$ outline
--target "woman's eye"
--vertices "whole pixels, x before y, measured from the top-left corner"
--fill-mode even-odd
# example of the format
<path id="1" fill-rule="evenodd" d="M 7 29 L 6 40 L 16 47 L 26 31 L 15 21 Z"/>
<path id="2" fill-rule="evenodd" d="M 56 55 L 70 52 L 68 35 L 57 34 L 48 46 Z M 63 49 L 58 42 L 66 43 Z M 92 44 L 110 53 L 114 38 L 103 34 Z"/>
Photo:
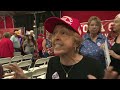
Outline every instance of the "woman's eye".
<path id="1" fill-rule="evenodd" d="M 54 35 L 57 33 L 53 32 L 53 36 Z"/>
<path id="2" fill-rule="evenodd" d="M 62 32 L 62 34 L 65 34 L 65 32 Z"/>

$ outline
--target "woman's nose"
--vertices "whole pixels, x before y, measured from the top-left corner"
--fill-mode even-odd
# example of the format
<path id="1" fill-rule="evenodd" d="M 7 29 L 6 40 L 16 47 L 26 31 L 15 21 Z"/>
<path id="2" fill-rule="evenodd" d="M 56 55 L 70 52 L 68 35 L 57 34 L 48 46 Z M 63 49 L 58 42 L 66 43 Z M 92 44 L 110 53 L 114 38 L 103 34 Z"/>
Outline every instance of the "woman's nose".
<path id="1" fill-rule="evenodd" d="M 54 37 L 55 40 L 59 40 L 60 38 L 60 34 L 58 33 L 56 33 Z"/>

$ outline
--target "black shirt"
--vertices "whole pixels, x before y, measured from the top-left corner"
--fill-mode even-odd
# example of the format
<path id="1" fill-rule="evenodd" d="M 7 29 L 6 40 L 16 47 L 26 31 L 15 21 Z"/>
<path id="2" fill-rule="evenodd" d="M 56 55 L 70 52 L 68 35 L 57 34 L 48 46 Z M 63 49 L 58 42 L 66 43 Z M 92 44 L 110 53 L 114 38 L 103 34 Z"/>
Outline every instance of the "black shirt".
<path id="1" fill-rule="evenodd" d="M 74 65 L 72 66 L 66 66 L 61 64 L 60 61 L 60 57 L 56 56 L 56 57 L 51 58 L 48 64 L 47 72 L 46 77 L 46 79 L 84 79 L 88 79 L 87 76 L 89 74 L 93 75 L 97 78 L 99 79 L 103 78 L 104 74 L 104 69 L 101 64 L 101 63 L 94 59 L 89 57 L 83 56 L 83 59 Z M 69 77 L 67 78 L 66 77 L 66 75 L 65 70 L 66 72 L 70 71 L 69 70 L 71 71 L 68 73 Z M 65 71 L 63 70 L 64 67 Z M 62 67 L 63 65 L 63 68 Z"/>
<path id="2" fill-rule="evenodd" d="M 120 75 L 120 60 L 116 59 L 111 56 L 111 64 L 110 65 L 114 67 L 114 70 L 118 72 Z M 111 48 L 111 50 L 113 50 L 116 54 L 120 55 L 120 43 L 115 43 Z M 116 38 L 115 41 L 116 42 Z"/>

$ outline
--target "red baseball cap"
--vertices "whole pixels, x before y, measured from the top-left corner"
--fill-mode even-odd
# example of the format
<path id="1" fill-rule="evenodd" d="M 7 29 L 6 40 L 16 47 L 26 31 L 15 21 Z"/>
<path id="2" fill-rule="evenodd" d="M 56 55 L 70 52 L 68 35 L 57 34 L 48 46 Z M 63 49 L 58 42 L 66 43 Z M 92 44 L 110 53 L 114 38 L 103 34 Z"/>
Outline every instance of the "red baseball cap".
<path id="1" fill-rule="evenodd" d="M 38 36 L 43 36 L 41 37 L 45 36 L 43 34 L 39 34 Z"/>
<path id="2" fill-rule="evenodd" d="M 62 23 L 67 25 L 74 29 L 77 33 L 81 35 L 81 28 L 79 20 L 68 16 L 64 16 L 61 18 L 55 17 L 51 17 L 46 20 L 44 24 L 45 29 L 49 32 L 52 33 L 56 24 L 58 23 Z"/>

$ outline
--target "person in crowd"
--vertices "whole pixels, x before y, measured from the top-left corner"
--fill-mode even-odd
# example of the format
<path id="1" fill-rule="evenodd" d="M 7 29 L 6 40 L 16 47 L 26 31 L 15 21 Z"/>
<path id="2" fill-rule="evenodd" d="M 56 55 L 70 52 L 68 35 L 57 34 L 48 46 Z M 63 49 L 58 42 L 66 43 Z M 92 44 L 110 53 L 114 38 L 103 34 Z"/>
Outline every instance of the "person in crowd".
<path id="1" fill-rule="evenodd" d="M 88 79 L 88 75 L 90 74 L 95 76 L 96 77 L 100 79 L 103 78 L 104 74 L 104 69 L 101 64 L 101 63 L 97 61 L 93 58 L 81 55 L 80 53 L 79 55 L 79 48 L 82 41 L 82 38 L 80 38 L 79 30 L 80 26 L 79 20 L 68 16 L 64 16 L 61 18 L 55 17 L 51 17 L 46 20 L 44 24 L 46 30 L 52 34 L 52 43 L 54 51 L 54 52 L 57 56 L 51 57 L 48 63 L 48 66 L 46 75 L 46 79 Z M 10 65 L 6 67 L 14 71 L 15 71 L 15 78 L 26 78 L 26 77 L 22 70 L 18 66 L 14 64 L 10 64 Z"/>
<path id="2" fill-rule="evenodd" d="M 36 41 L 35 41 L 33 36 L 29 35 L 27 35 L 26 39 L 23 43 L 22 48 L 23 46 L 23 52 L 24 50 L 25 54 L 34 54 L 34 52 L 37 48 L 37 44 Z"/>
<path id="3" fill-rule="evenodd" d="M 110 44 L 110 47 L 113 46 L 115 38 L 117 35 L 113 30 L 113 29 L 108 33 L 108 37 L 107 37 Z"/>
<path id="4" fill-rule="evenodd" d="M 47 32 L 46 33 L 46 38 L 43 40 L 42 44 L 43 50 L 43 54 L 45 58 L 50 56 L 53 52 L 52 53 L 53 49 L 52 51 L 52 46 L 51 37 L 52 37 L 51 33 Z"/>
<path id="5" fill-rule="evenodd" d="M 114 23 L 112 28 L 114 33 L 116 33 L 117 36 L 116 37 L 114 41 L 114 44 L 112 45 L 110 51 L 109 49 L 109 53 L 111 57 L 110 56 L 111 60 L 111 61 L 109 69 L 108 68 L 107 72 L 104 77 L 106 79 L 120 79 L 120 14 L 116 15 L 116 16 L 113 23 Z M 91 75 L 87 76 L 91 79 L 97 79 L 95 76 Z"/>
<path id="6" fill-rule="evenodd" d="M 38 52 L 37 43 L 34 38 L 33 36 L 29 35 L 28 36 L 27 34 L 26 39 L 23 43 L 22 47 L 25 54 L 33 54 L 32 61 L 33 63 L 35 60 L 35 52 Z"/>
<path id="7" fill-rule="evenodd" d="M 109 50 L 109 51 L 111 58 L 111 64 L 110 65 L 114 67 L 112 68 L 120 74 L 120 14 L 118 14 L 115 18 L 113 24 L 114 22 L 113 26 L 113 30 L 117 35 L 114 41 L 114 43 L 112 47 L 111 46 L 111 50 Z"/>
<path id="8" fill-rule="evenodd" d="M 23 52 L 23 47 L 22 46 L 25 39 L 26 38 L 24 34 L 22 35 L 19 36 L 19 37 L 21 49 L 21 55 L 25 55 L 24 50 Z"/>
<path id="9" fill-rule="evenodd" d="M 42 44 L 43 40 L 43 34 L 39 34 L 38 37 L 37 41 L 39 54 L 39 57 L 42 58 L 43 56 L 42 50 L 43 50 Z"/>
<path id="10" fill-rule="evenodd" d="M 107 37 L 110 44 L 110 48 L 112 45 L 113 47 L 114 41 L 117 35 L 114 31 L 113 28 L 114 24 L 112 23 L 110 27 L 110 30 L 112 31 L 108 32 L 108 36 Z"/>
<path id="11" fill-rule="evenodd" d="M 106 70 L 105 68 L 105 73 L 103 79 L 120 79 L 120 76 L 117 71 L 114 71 L 112 66 L 109 66 Z M 96 77 L 92 75 L 88 75 L 88 79 L 98 79 Z"/>
<path id="12" fill-rule="evenodd" d="M 13 43 L 14 47 L 14 51 L 17 52 L 21 52 L 21 47 L 20 42 L 18 37 L 19 35 L 19 33 L 17 29 L 16 30 L 15 28 L 14 33 L 11 37 L 10 39 Z"/>
<path id="13" fill-rule="evenodd" d="M 9 32 L 5 32 L 3 35 L 3 37 L 0 42 L 0 56 L 1 58 L 12 57 L 14 56 L 14 48 L 13 43 L 10 39 L 11 35 Z"/>
<path id="14" fill-rule="evenodd" d="M 106 64 L 105 60 L 104 49 L 103 51 L 102 47 L 104 44 L 106 39 L 108 43 L 108 41 L 106 37 L 102 35 L 101 30 L 101 20 L 96 16 L 91 16 L 88 21 L 88 30 L 87 32 L 83 37 L 84 40 L 82 44 L 81 43 L 80 52 L 83 56 L 84 55 L 94 58 L 102 63 L 104 68 L 106 68 Z M 109 43 L 108 44 L 109 46 Z M 110 49 L 110 46 L 109 47 Z"/>
<path id="15" fill-rule="evenodd" d="M 34 40 L 36 40 L 35 35 L 33 30 L 30 30 L 30 35 L 34 37 Z"/>

